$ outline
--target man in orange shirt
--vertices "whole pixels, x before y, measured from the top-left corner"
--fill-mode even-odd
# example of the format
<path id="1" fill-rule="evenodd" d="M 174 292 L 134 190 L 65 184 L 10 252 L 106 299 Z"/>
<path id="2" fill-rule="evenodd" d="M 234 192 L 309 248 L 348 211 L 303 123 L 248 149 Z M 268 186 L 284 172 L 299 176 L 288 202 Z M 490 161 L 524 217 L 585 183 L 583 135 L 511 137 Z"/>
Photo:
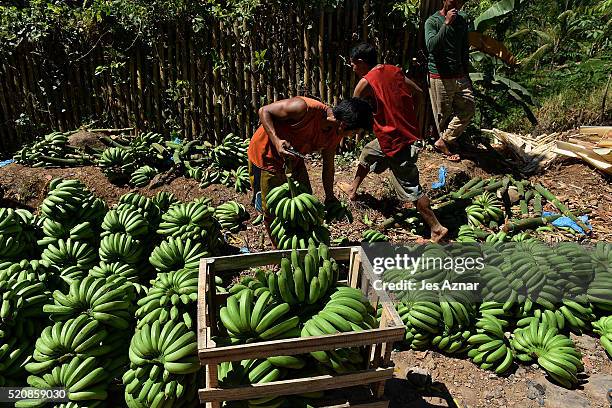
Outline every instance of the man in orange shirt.
<path id="1" fill-rule="evenodd" d="M 303 155 L 321 151 L 323 160 L 322 181 L 325 193 L 325 202 L 336 200 L 333 189 L 334 175 L 334 158 L 337 147 L 343 137 L 353 135 L 363 130 L 372 129 L 372 108 L 366 101 L 358 98 L 351 98 L 340 102 L 337 106 L 332 108 L 316 100 L 304 97 L 295 97 L 278 101 L 260 108 L 258 112 L 261 124 L 251 139 L 248 150 L 249 168 L 252 188 L 254 193 L 253 202 L 256 209 L 264 214 L 264 221 L 268 232 L 272 220 L 267 211 L 266 197 L 270 190 L 286 181 L 285 167 L 291 169 L 292 178 L 311 191 L 310 182 L 304 161 L 288 150 L 293 150 Z"/>
<path id="2" fill-rule="evenodd" d="M 348 194 L 349 199 L 356 200 L 358 187 L 370 171 L 380 173 L 388 169 L 391 171 L 391 181 L 400 201 L 415 203 L 417 210 L 430 228 L 432 241 L 437 242 L 446 236 L 449 230 L 440 224 L 431 207 L 429 198 L 423 192 L 419 182 L 419 173 L 416 163 L 418 152 L 417 142 L 421 140 L 421 130 L 419 124 L 417 108 L 423 105 L 424 99 L 422 90 L 404 75 L 401 69 L 393 65 L 377 64 L 377 50 L 371 45 L 366 43 L 355 46 L 351 52 L 351 64 L 354 72 L 361 78 L 354 91 L 354 96 L 370 100 L 374 109 L 374 124 L 373 128 L 376 139 L 366 145 L 359 159 L 359 163 L 355 177 L 351 184 L 343 183 L 339 187 Z"/>

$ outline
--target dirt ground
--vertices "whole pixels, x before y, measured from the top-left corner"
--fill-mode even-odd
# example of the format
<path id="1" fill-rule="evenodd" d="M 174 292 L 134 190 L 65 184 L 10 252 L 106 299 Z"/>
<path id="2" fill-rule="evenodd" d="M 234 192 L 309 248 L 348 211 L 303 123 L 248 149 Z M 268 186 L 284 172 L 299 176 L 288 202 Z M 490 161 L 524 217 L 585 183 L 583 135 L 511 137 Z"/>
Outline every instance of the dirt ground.
<path id="1" fill-rule="evenodd" d="M 392 408 L 415 407 L 611 407 L 605 395 L 612 386 L 612 364 L 595 338 L 582 336 L 575 339 L 584 356 L 587 381 L 577 390 L 568 391 L 549 382 L 537 366 L 515 368 L 508 377 L 500 377 L 480 369 L 467 360 L 446 356 L 430 351 L 422 352 L 406 351 L 393 353 L 397 378 L 389 382 L 386 389 Z M 42 202 L 50 179 L 59 177 L 80 179 L 97 195 L 104 199 L 111 205 L 117 202 L 119 196 L 133 190 L 149 196 L 161 190 L 172 192 L 180 199 L 186 201 L 203 196 L 210 197 L 215 205 L 228 200 L 235 200 L 245 205 L 254 220 L 256 214 L 250 203 L 250 194 L 239 194 L 223 186 L 217 185 L 202 189 L 196 181 L 180 177 L 159 188 L 132 189 L 111 184 L 97 167 L 61 169 L 36 169 L 13 164 L 0 168 L 0 206 L 35 208 Z M 531 178 L 541 183 L 572 209 L 590 210 L 589 218 L 593 228 L 592 241 L 612 241 L 612 184 L 599 173 L 579 162 L 564 161 L 558 162 L 541 175 Z M 338 223 L 332 225 L 332 239 L 343 236 L 354 242 L 360 241 L 362 232 L 379 224 L 399 206 L 385 175 L 370 175 L 361 189 L 366 194 L 364 203 L 353 206 L 354 224 Z M 464 160 L 460 163 L 450 163 L 432 151 L 424 151 L 419 158 L 422 185 L 427 190 L 438 177 L 438 169 L 442 164 L 448 168 L 448 177 L 470 178 L 476 175 L 484 177 L 494 174 L 495 166 L 486 163 Z M 232 238 L 235 246 L 246 247 L 252 252 L 271 249 L 271 244 L 265 240 L 263 225 L 253 226 L 248 223 L 247 228 Z M 406 373 L 416 367 L 431 376 L 434 385 L 421 388 L 406 380 Z M 320 182 L 321 164 L 315 160 L 309 163 L 310 176 L 315 191 L 321 198 L 323 192 Z M 336 182 L 352 180 L 354 164 L 344 162 L 337 166 Z M 400 228 L 386 231 L 394 242 L 408 242 L 419 238 Z M 558 233 L 557 239 L 576 239 L 575 236 Z M 373 223 L 371 227 L 363 222 L 364 213 Z"/>

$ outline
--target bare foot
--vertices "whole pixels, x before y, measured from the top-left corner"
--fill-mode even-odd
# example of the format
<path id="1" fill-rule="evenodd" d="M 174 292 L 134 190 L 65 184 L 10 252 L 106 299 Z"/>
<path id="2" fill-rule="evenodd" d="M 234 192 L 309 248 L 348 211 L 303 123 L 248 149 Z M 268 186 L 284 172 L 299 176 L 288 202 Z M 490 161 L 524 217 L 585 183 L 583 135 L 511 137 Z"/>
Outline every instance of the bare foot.
<path id="1" fill-rule="evenodd" d="M 351 184 L 346 182 L 342 182 L 338 184 L 338 186 L 343 193 L 347 195 L 350 201 L 356 201 L 357 197 L 356 191 L 354 191 Z"/>
<path id="2" fill-rule="evenodd" d="M 454 162 L 458 162 L 460 161 L 460 157 L 458 154 L 454 154 L 449 150 L 448 146 L 445 141 L 440 138 L 434 143 L 434 147 L 440 152 L 445 155 L 448 160 Z"/>
<path id="3" fill-rule="evenodd" d="M 445 227 L 441 226 L 439 229 L 431 231 L 431 241 L 436 243 L 439 242 L 445 238 L 448 233 L 448 229 Z"/>

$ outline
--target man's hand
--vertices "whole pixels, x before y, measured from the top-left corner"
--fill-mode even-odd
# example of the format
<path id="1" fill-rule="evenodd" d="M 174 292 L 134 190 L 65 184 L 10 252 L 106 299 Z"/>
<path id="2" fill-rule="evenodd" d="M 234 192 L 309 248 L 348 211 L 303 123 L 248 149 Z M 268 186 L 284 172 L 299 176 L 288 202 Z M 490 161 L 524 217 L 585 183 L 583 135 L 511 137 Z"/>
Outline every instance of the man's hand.
<path id="1" fill-rule="evenodd" d="M 290 143 L 286 140 L 282 139 L 278 139 L 278 141 L 275 146 L 276 149 L 280 156 L 296 157 L 294 155 L 285 149 L 292 149 L 292 147 Z"/>
<path id="2" fill-rule="evenodd" d="M 445 19 L 445 24 L 448 25 L 452 24 L 456 18 L 458 14 L 459 11 L 456 9 L 452 9 L 447 11 Z"/>

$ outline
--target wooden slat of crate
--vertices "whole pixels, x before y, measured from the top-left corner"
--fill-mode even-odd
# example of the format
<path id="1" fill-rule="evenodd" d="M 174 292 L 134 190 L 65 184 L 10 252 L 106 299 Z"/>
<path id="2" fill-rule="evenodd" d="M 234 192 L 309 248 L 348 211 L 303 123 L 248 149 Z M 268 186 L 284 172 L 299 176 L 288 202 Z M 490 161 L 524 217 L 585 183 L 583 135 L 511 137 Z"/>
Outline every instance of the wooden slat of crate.
<path id="1" fill-rule="evenodd" d="M 363 346 L 392 340 L 397 341 L 402 340 L 404 335 L 403 328 L 390 327 L 381 329 L 365 330 L 360 332 L 340 333 L 331 335 L 283 339 L 247 344 L 242 344 L 233 346 L 217 347 L 213 339 L 207 334 L 206 344 L 212 348 L 201 350 L 199 353 L 201 364 L 208 364 L 257 358 L 263 358 L 281 355 L 294 355 L 303 354 L 313 351 L 320 351 L 333 350 L 339 348 Z M 208 333 L 212 331 L 207 327 Z"/>
<path id="2" fill-rule="evenodd" d="M 378 369 L 357 372 L 348 374 L 330 375 L 325 375 L 284 380 L 261 384 L 254 384 L 228 388 L 215 388 L 204 390 L 200 390 L 200 400 L 206 399 L 207 402 L 215 402 L 261 398 L 279 395 L 293 395 L 328 390 L 331 388 L 344 388 L 377 382 L 384 381 L 393 375 L 393 368 L 376 368 Z"/>

